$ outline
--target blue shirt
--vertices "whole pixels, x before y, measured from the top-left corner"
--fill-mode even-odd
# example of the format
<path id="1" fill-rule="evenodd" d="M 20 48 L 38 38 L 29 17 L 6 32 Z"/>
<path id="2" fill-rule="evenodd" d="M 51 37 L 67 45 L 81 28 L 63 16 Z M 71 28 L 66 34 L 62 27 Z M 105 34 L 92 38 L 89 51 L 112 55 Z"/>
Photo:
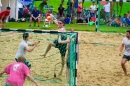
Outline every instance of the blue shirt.
<path id="1" fill-rule="evenodd" d="M 38 17 L 38 16 L 40 13 L 41 12 L 37 10 L 33 10 L 31 14 L 33 14 L 34 17 Z"/>

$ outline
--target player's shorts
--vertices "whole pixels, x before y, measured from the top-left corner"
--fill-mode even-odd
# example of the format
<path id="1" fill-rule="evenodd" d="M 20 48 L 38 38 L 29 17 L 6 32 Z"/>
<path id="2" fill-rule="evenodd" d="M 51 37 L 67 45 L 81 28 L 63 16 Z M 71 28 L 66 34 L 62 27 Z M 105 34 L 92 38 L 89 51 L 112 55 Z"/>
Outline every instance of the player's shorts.
<path id="1" fill-rule="evenodd" d="M 26 66 L 31 67 L 31 65 L 29 61 L 27 60 L 25 60 L 24 63 Z M 19 61 L 15 58 L 15 59 L 17 62 Z"/>
<path id="2" fill-rule="evenodd" d="M 130 60 L 130 56 L 124 55 L 123 58 L 127 59 L 129 61 Z"/>
<path id="3" fill-rule="evenodd" d="M 54 43 L 55 44 L 55 48 L 58 48 L 60 51 L 61 56 L 64 57 L 65 57 L 67 44 L 64 44 L 58 43 L 58 40 L 54 40 L 53 44 Z"/>
<path id="4" fill-rule="evenodd" d="M 58 39 L 56 39 L 56 41 L 55 39 L 53 43 L 55 44 L 55 48 L 58 48 L 60 51 L 61 56 L 64 57 L 65 57 L 67 45 L 68 44 L 58 43 Z M 66 40 L 67 38 L 66 34 L 62 34 L 61 36 L 61 40 Z"/>

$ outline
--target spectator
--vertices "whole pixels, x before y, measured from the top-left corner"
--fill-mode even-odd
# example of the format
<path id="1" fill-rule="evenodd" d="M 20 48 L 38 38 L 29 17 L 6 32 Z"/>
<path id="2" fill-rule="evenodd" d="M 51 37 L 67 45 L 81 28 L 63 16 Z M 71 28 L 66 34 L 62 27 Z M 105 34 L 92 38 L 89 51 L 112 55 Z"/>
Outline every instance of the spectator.
<path id="1" fill-rule="evenodd" d="M 117 26 L 121 26 L 122 28 L 122 25 L 121 16 L 118 16 L 118 17 L 114 19 L 115 23 Z"/>
<path id="2" fill-rule="evenodd" d="M 105 16 L 106 14 L 105 18 L 105 21 L 108 22 L 109 22 L 110 16 L 110 3 L 108 1 L 106 5 L 104 5 Z"/>
<path id="3" fill-rule="evenodd" d="M 92 1 L 92 5 L 90 7 L 90 17 L 95 17 L 96 9 L 97 8 L 94 1 L 93 3 Z"/>
<path id="4" fill-rule="evenodd" d="M 124 15 L 121 19 L 122 23 L 122 26 L 125 27 L 127 26 L 127 20 L 128 22 L 127 17 L 127 15 L 125 13 Z"/>
<path id="5" fill-rule="evenodd" d="M 82 2 L 79 2 L 77 10 L 77 19 L 80 19 L 81 18 L 82 10 Z"/>
<path id="6" fill-rule="evenodd" d="M 25 6 L 24 12 L 24 16 L 27 20 L 28 16 L 29 18 L 31 14 L 30 11 L 29 6 L 28 4 L 26 8 Z"/>
<path id="7" fill-rule="evenodd" d="M 36 22 L 37 20 L 38 22 L 38 27 L 40 27 L 40 19 L 41 15 L 40 17 L 40 11 L 36 8 L 38 7 L 35 7 L 31 14 L 30 21 L 30 25 L 28 26 L 31 26 L 32 20 Z"/>
<path id="8" fill-rule="evenodd" d="M 65 24 L 70 24 L 71 19 L 68 14 L 67 16 L 66 14 L 64 21 Z"/>
<path id="9" fill-rule="evenodd" d="M 5 10 L 1 12 L 0 13 L 0 28 L 4 28 L 5 26 L 7 17 L 10 15 L 10 9 L 12 8 L 8 7 L 7 6 L 6 10 Z"/>
<path id="10" fill-rule="evenodd" d="M 127 19 L 127 22 L 130 27 L 130 14 Z"/>
<path id="11" fill-rule="evenodd" d="M 129 17 L 130 13 L 130 11 L 128 11 L 127 15 L 126 13 L 127 17 Z"/>
<path id="12" fill-rule="evenodd" d="M 105 11 L 102 9 L 101 8 L 100 15 L 100 19 L 106 20 L 105 19 Z"/>
<path id="13" fill-rule="evenodd" d="M 52 11 L 51 13 L 50 9 L 46 15 L 46 19 L 44 21 L 44 27 L 46 24 L 47 21 L 49 23 L 49 27 L 52 20 L 52 15 L 51 17 Z M 50 17 L 50 18 L 49 19 L 49 17 Z"/>
<path id="14" fill-rule="evenodd" d="M 64 16 L 64 6 L 63 8 L 61 3 L 59 8 L 58 6 L 58 18 L 59 18 Z"/>

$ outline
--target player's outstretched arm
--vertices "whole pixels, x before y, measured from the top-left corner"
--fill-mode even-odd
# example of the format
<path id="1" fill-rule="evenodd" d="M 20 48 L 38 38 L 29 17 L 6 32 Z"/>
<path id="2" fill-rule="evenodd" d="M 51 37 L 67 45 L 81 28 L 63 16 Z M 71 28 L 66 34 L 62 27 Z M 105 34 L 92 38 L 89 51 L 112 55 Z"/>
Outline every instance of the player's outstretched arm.
<path id="1" fill-rule="evenodd" d="M 38 42 L 30 43 L 29 46 L 34 46 L 35 44 L 39 44 L 40 42 L 41 41 L 36 41 Z"/>
<path id="2" fill-rule="evenodd" d="M 30 74 L 27 74 L 27 76 L 31 81 L 35 83 L 36 86 L 40 86 L 34 79 Z"/>
<path id="3" fill-rule="evenodd" d="M 1 78 L 3 74 L 6 73 L 4 69 L 0 74 L 0 76 Z"/>
<path id="4" fill-rule="evenodd" d="M 25 47 L 25 50 L 29 52 L 33 51 L 34 49 L 40 42 L 36 42 L 38 43 L 34 44 L 34 46 L 30 47 Z"/>

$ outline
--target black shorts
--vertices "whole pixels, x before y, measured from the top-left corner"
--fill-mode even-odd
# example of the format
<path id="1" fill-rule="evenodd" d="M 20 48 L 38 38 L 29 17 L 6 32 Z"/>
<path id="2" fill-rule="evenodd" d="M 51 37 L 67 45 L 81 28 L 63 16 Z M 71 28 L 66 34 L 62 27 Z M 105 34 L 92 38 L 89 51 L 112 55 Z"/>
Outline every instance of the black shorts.
<path id="1" fill-rule="evenodd" d="M 58 40 L 54 40 L 53 44 L 54 43 L 55 44 L 55 48 L 58 48 L 62 57 L 65 57 L 66 52 L 67 44 L 64 44 L 58 43 Z"/>
<path id="2" fill-rule="evenodd" d="M 3 20 L 7 20 L 4 18 L 0 18 L 0 20 L 5 21 Z"/>
<path id="3" fill-rule="evenodd" d="M 27 67 L 31 67 L 31 65 L 29 61 L 27 60 L 25 60 L 24 63 Z M 15 59 L 17 62 L 19 61 L 15 58 Z"/>
<path id="4" fill-rule="evenodd" d="M 37 22 L 38 20 L 39 19 L 34 20 L 36 19 L 32 18 L 32 21 Z"/>
<path id="5" fill-rule="evenodd" d="M 130 60 L 130 56 L 124 55 L 123 58 L 127 59 L 129 61 Z"/>

